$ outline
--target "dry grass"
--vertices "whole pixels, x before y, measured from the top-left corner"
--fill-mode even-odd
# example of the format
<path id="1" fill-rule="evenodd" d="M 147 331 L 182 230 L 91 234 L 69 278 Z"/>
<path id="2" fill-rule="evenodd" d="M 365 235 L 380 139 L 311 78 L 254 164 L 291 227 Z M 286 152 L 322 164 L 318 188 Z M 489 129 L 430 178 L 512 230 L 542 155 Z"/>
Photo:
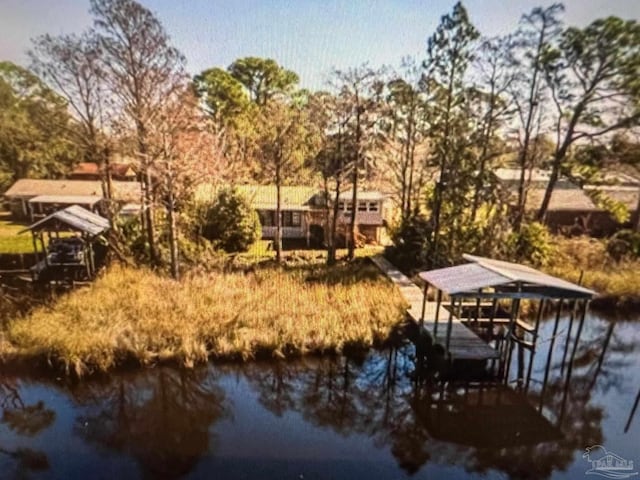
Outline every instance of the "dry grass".
<path id="1" fill-rule="evenodd" d="M 148 271 L 115 267 L 93 285 L 63 297 L 53 306 L 35 310 L 30 316 L 10 323 L 7 336 L 23 357 L 45 357 L 79 375 L 93 371 L 105 371 L 132 359 L 144 365 L 159 361 L 173 361 L 188 367 L 212 357 L 248 359 L 263 353 L 281 356 L 327 351 L 339 351 L 347 345 L 370 345 L 387 337 L 392 329 L 404 316 L 405 305 L 391 284 L 377 274 L 375 267 L 360 262 L 353 266 L 344 266 L 328 269 L 320 265 L 295 267 L 289 269 L 265 268 L 246 273 L 217 273 L 195 275 L 176 282 Z"/>
<path id="2" fill-rule="evenodd" d="M 558 237 L 556 241 L 556 254 L 550 266 L 546 269 L 550 274 L 558 276 L 573 282 L 579 281 L 581 270 L 583 274 L 582 284 L 603 295 L 619 297 L 640 297 L 640 260 L 616 262 L 607 255 L 604 243 L 598 240 L 585 237 L 573 238 L 569 239 Z"/>

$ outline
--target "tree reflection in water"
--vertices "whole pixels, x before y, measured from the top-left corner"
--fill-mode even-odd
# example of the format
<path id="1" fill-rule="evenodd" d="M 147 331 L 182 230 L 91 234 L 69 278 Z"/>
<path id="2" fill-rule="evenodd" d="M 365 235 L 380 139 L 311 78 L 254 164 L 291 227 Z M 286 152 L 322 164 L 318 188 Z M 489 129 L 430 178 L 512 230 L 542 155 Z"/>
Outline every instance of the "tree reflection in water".
<path id="1" fill-rule="evenodd" d="M 5 424 L 8 428 L 19 436 L 32 437 L 51 426 L 55 420 L 55 412 L 47 408 L 43 402 L 39 401 L 32 405 L 25 404 L 21 395 L 19 381 L 5 374 L 0 374 L 0 423 Z M 16 478 L 26 477 L 29 470 L 45 470 L 49 468 L 49 461 L 44 452 L 27 447 L 7 448 L 0 443 L 0 454 L 13 458 L 17 462 L 15 474 Z"/>
<path id="2" fill-rule="evenodd" d="M 495 383 L 412 381 L 414 348 L 409 344 L 390 350 L 384 355 L 373 355 L 365 360 L 342 357 L 292 364 L 282 362 L 249 366 L 243 370 L 257 392 L 262 406 L 279 416 L 287 410 L 297 411 L 311 424 L 332 430 L 342 435 L 361 434 L 373 438 L 376 445 L 390 448 L 400 467 L 410 474 L 417 472 L 428 462 L 462 466 L 469 472 L 481 473 L 496 470 L 516 478 L 549 478 L 554 471 L 567 469 L 573 463 L 575 453 L 590 445 L 602 443 L 603 408 L 591 403 L 594 389 L 606 390 L 621 388 L 623 378 L 619 372 L 633 361 L 631 356 L 616 355 L 614 360 L 605 360 L 609 355 L 632 351 L 633 344 L 614 334 L 616 322 L 590 324 L 575 343 L 576 328 L 571 339 L 561 338 L 555 344 L 548 367 L 547 384 L 542 385 L 550 343 L 542 338 L 534 362 L 534 377 L 526 392 L 523 385 L 510 388 Z M 527 370 L 515 360 L 511 366 L 513 372 Z"/>
<path id="3" fill-rule="evenodd" d="M 160 368 L 132 376 L 120 375 L 112 381 L 101 383 L 89 382 L 81 384 L 73 392 L 75 399 L 85 408 L 85 413 L 77 418 L 74 431 L 87 441 L 105 448 L 130 455 L 138 462 L 145 478 L 178 478 L 192 470 L 201 457 L 215 450 L 215 438 L 209 431 L 210 426 L 229 414 L 223 390 L 216 384 L 216 380 L 206 369 L 190 372 L 165 368 Z"/>

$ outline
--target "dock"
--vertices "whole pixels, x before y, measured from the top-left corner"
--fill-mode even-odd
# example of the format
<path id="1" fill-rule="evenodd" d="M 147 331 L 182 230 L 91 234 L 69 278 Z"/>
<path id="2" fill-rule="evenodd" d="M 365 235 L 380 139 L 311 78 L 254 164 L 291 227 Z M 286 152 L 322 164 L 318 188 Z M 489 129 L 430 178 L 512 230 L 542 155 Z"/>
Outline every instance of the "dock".
<path id="1" fill-rule="evenodd" d="M 436 345 L 440 345 L 451 360 L 476 360 L 480 361 L 497 359 L 500 357 L 499 352 L 489 345 L 461 321 L 457 316 L 453 315 L 441 304 L 431 301 L 426 301 L 425 308 L 423 327 L 431 337 Z M 421 323 L 423 304 L 423 291 L 412 281 L 381 255 L 376 255 L 370 258 L 374 264 L 393 282 L 410 306 L 407 311 L 410 318 L 418 324 Z M 450 327 L 450 335 L 447 349 L 447 331 Z"/>

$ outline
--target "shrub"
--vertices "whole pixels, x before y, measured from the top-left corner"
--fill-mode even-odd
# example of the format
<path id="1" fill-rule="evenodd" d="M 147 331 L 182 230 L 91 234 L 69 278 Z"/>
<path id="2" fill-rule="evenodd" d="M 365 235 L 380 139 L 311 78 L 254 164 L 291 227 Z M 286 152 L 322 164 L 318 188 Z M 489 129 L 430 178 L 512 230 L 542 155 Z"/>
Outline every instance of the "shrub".
<path id="1" fill-rule="evenodd" d="M 244 196 L 236 190 L 231 188 L 226 188 L 219 191 L 212 203 L 204 208 L 202 219 L 201 232 L 203 237 L 214 243 L 215 246 L 229 253 L 247 251 L 249 247 L 261 237 L 261 228 L 258 215 Z"/>
<path id="2" fill-rule="evenodd" d="M 532 222 L 521 227 L 520 232 L 513 232 L 508 240 L 510 253 L 514 257 L 520 261 L 527 261 L 538 267 L 547 265 L 549 262 L 553 253 L 550 234 L 547 228 L 543 224 L 536 222 Z"/>
<path id="3" fill-rule="evenodd" d="M 606 250 L 610 257 L 617 261 L 620 261 L 624 259 L 632 259 L 640 257 L 640 232 L 636 232 L 632 230 L 620 230 L 611 237 L 607 242 Z"/>
<path id="4" fill-rule="evenodd" d="M 430 260 L 432 250 L 430 241 L 432 234 L 432 228 L 428 219 L 422 215 L 414 215 L 402 223 L 395 229 L 393 230 L 391 235 L 394 245 L 385 249 L 385 255 L 397 266 L 404 271 L 411 272 L 433 264 Z"/>

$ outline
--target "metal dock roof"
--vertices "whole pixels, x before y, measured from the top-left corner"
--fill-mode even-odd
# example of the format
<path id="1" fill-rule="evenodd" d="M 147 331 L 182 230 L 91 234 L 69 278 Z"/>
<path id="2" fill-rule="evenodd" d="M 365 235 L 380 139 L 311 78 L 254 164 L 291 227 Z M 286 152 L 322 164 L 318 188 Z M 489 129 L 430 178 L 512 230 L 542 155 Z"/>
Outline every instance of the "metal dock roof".
<path id="1" fill-rule="evenodd" d="M 98 235 L 110 228 L 109 221 L 103 217 L 76 205 L 73 205 L 53 213 L 33 224 L 21 232 L 30 231 L 40 231 L 54 225 L 58 227 L 62 224 L 66 225 L 70 230 L 82 232 L 94 236 Z"/>
<path id="2" fill-rule="evenodd" d="M 509 296 L 521 298 L 590 298 L 596 295 L 594 291 L 553 276 L 544 273 L 524 265 L 465 254 L 464 258 L 472 263 L 419 273 L 420 278 L 447 294 L 461 296 L 465 294 L 476 295 L 483 289 L 492 288 L 497 292 L 503 292 L 505 296 Z"/>

